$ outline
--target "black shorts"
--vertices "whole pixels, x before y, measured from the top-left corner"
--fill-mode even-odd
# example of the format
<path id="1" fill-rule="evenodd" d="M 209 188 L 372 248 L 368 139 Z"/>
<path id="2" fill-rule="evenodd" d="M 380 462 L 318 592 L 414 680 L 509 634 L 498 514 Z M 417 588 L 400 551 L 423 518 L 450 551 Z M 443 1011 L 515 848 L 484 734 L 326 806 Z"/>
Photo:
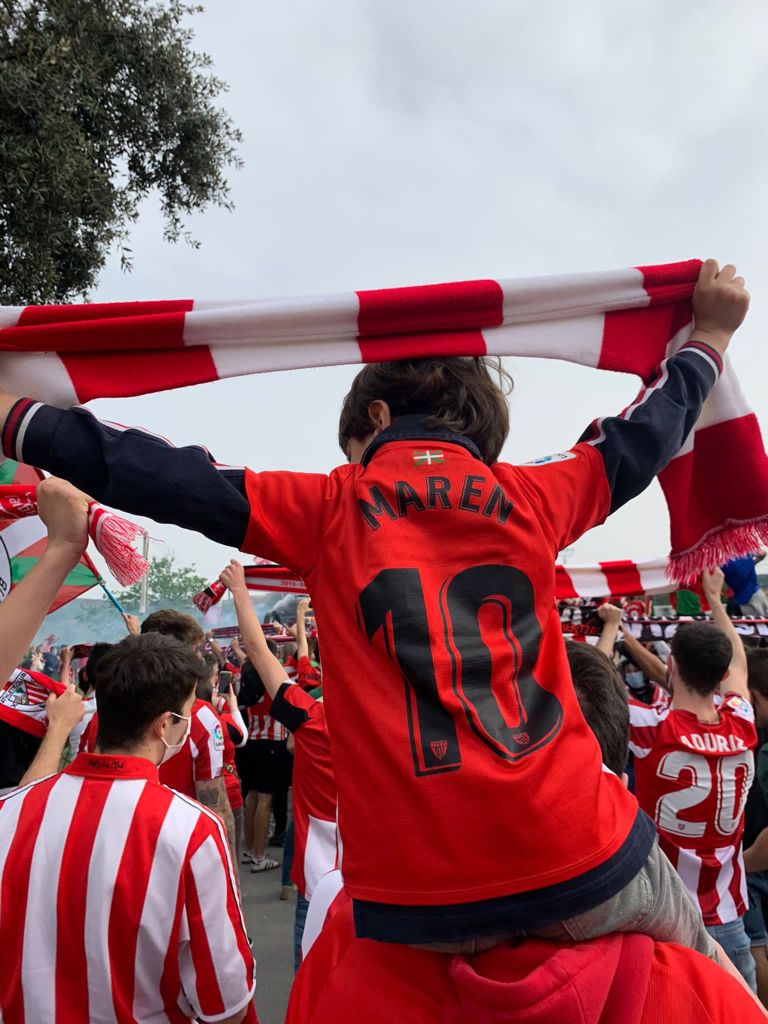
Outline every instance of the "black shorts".
<path id="1" fill-rule="evenodd" d="M 286 741 L 264 740 L 249 740 L 243 748 L 239 749 L 238 768 L 245 792 L 254 791 L 267 794 L 273 794 L 282 790 L 287 790 L 291 783 L 291 755 L 287 752 Z"/>

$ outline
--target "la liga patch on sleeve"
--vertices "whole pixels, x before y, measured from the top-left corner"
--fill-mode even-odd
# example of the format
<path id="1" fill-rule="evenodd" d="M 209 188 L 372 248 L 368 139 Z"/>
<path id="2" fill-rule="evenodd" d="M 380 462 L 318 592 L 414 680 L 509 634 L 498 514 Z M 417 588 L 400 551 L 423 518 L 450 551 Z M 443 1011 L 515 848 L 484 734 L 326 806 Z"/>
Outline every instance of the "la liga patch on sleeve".
<path id="1" fill-rule="evenodd" d="M 214 748 L 218 750 L 223 749 L 224 745 L 223 731 L 220 723 L 217 722 L 213 730 Z"/>
<path id="2" fill-rule="evenodd" d="M 751 704 L 744 698 L 735 694 L 727 699 L 727 705 L 733 709 L 737 713 L 742 715 L 751 717 L 754 713 Z"/>

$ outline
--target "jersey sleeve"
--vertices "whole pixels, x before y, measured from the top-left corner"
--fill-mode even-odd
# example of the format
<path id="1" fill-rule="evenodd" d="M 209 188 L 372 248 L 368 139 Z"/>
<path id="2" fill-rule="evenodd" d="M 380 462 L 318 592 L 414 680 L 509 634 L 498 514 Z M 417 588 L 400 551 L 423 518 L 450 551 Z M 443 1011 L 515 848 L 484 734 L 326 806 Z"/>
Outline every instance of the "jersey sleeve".
<path id="1" fill-rule="evenodd" d="M 206 816 L 196 830 L 191 845 L 198 844 L 185 865 L 184 878 L 184 908 L 179 956 L 180 981 L 186 997 L 200 1021 L 214 1021 L 233 1016 L 251 1001 L 255 988 L 255 964 L 249 948 L 247 934 L 238 899 L 233 867 L 222 830 Z M 199 833 L 204 831 L 208 833 L 198 845 Z"/>
<path id="2" fill-rule="evenodd" d="M 242 550 L 274 561 L 302 574 L 307 574 L 316 561 L 321 549 L 326 525 L 338 506 L 337 499 L 342 480 L 355 468 L 351 466 L 342 466 L 330 475 L 273 471 L 256 473 L 245 469 L 245 488 L 250 510 L 250 517 Z"/>
<path id="3" fill-rule="evenodd" d="M 555 551 L 560 551 L 643 491 L 680 450 L 700 415 L 704 401 L 722 372 L 722 358 L 716 350 L 696 340 L 683 347 L 677 354 L 661 363 L 656 379 L 644 385 L 635 401 L 618 415 L 595 420 L 571 450 L 518 468 L 542 509 L 543 521 L 551 532 Z"/>
<path id="4" fill-rule="evenodd" d="M 190 740 L 193 766 L 193 780 L 197 783 L 217 778 L 222 774 L 223 768 L 224 741 L 221 723 L 213 708 L 208 705 L 204 705 L 193 712 Z"/>
<path id="5" fill-rule="evenodd" d="M 756 729 L 754 709 L 749 701 L 738 693 L 726 693 L 719 709 L 720 713 L 728 715 L 732 723 L 734 731 L 745 743 L 749 749 L 753 749 L 757 746 L 758 738 Z"/>
<path id="6" fill-rule="evenodd" d="M 2 434 L 2 450 L 9 458 L 42 468 L 75 484 L 98 501 L 125 512 L 146 515 L 161 523 L 170 523 L 196 531 L 226 546 L 241 548 L 249 522 L 249 505 L 245 495 L 244 470 L 217 465 L 206 448 L 195 446 L 177 448 L 163 438 L 143 430 L 103 423 L 82 407 L 64 411 L 23 398 L 9 412 Z"/>
<path id="7" fill-rule="evenodd" d="M 634 756 L 641 759 L 650 754 L 656 742 L 659 727 L 663 719 L 655 709 L 643 703 L 630 698 L 628 702 L 629 706 L 629 747 Z"/>
<path id="8" fill-rule="evenodd" d="M 313 711 L 320 703 L 305 691 L 298 684 L 286 682 L 280 688 L 273 701 L 271 715 L 291 732 L 295 732 L 314 718 Z"/>

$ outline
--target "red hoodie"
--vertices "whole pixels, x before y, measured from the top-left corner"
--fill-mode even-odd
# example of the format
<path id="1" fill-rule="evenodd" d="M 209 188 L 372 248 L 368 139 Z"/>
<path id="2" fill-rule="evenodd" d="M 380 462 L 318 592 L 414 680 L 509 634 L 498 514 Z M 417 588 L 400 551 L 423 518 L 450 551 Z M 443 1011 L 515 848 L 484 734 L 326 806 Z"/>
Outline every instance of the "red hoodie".
<path id="1" fill-rule="evenodd" d="M 296 977 L 285 1024 L 337 1024 L 340 1020 L 373 1024 L 621 1024 L 765 1024 L 764 1014 L 748 993 L 718 966 L 694 951 L 637 934 L 615 934 L 578 945 L 563 946 L 533 938 L 518 946 L 505 944 L 471 958 L 435 953 L 398 945 L 356 939 L 349 900 L 343 893 L 334 905 L 325 926 Z"/>

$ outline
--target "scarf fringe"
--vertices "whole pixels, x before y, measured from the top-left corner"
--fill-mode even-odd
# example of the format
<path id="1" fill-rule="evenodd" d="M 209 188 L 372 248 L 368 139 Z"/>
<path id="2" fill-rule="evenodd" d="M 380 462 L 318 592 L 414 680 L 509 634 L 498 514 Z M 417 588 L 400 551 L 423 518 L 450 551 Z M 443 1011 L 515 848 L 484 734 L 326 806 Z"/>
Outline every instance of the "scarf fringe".
<path id="1" fill-rule="evenodd" d="M 133 541 L 144 532 L 141 527 L 108 511 L 95 503 L 90 506 L 89 521 L 89 532 L 97 548 L 104 558 L 111 573 L 122 586 L 131 586 L 143 578 L 149 569 L 149 564 L 143 556 L 132 547 Z"/>
<path id="2" fill-rule="evenodd" d="M 213 607 L 218 604 L 226 591 L 226 588 L 219 581 L 215 581 L 199 592 L 192 597 L 192 602 L 204 616 Z"/>
<path id="3" fill-rule="evenodd" d="M 679 585 L 695 582 L 704 570 L 723 565 L 732 559 L 755 552 L 768 543 L 768 515 L 747 522 L 739 523 L 728 523 L 711 531 L 694 547 L 682 552 L 671 552 L 667 569 L 667 576 L 671 583 Z"/>

